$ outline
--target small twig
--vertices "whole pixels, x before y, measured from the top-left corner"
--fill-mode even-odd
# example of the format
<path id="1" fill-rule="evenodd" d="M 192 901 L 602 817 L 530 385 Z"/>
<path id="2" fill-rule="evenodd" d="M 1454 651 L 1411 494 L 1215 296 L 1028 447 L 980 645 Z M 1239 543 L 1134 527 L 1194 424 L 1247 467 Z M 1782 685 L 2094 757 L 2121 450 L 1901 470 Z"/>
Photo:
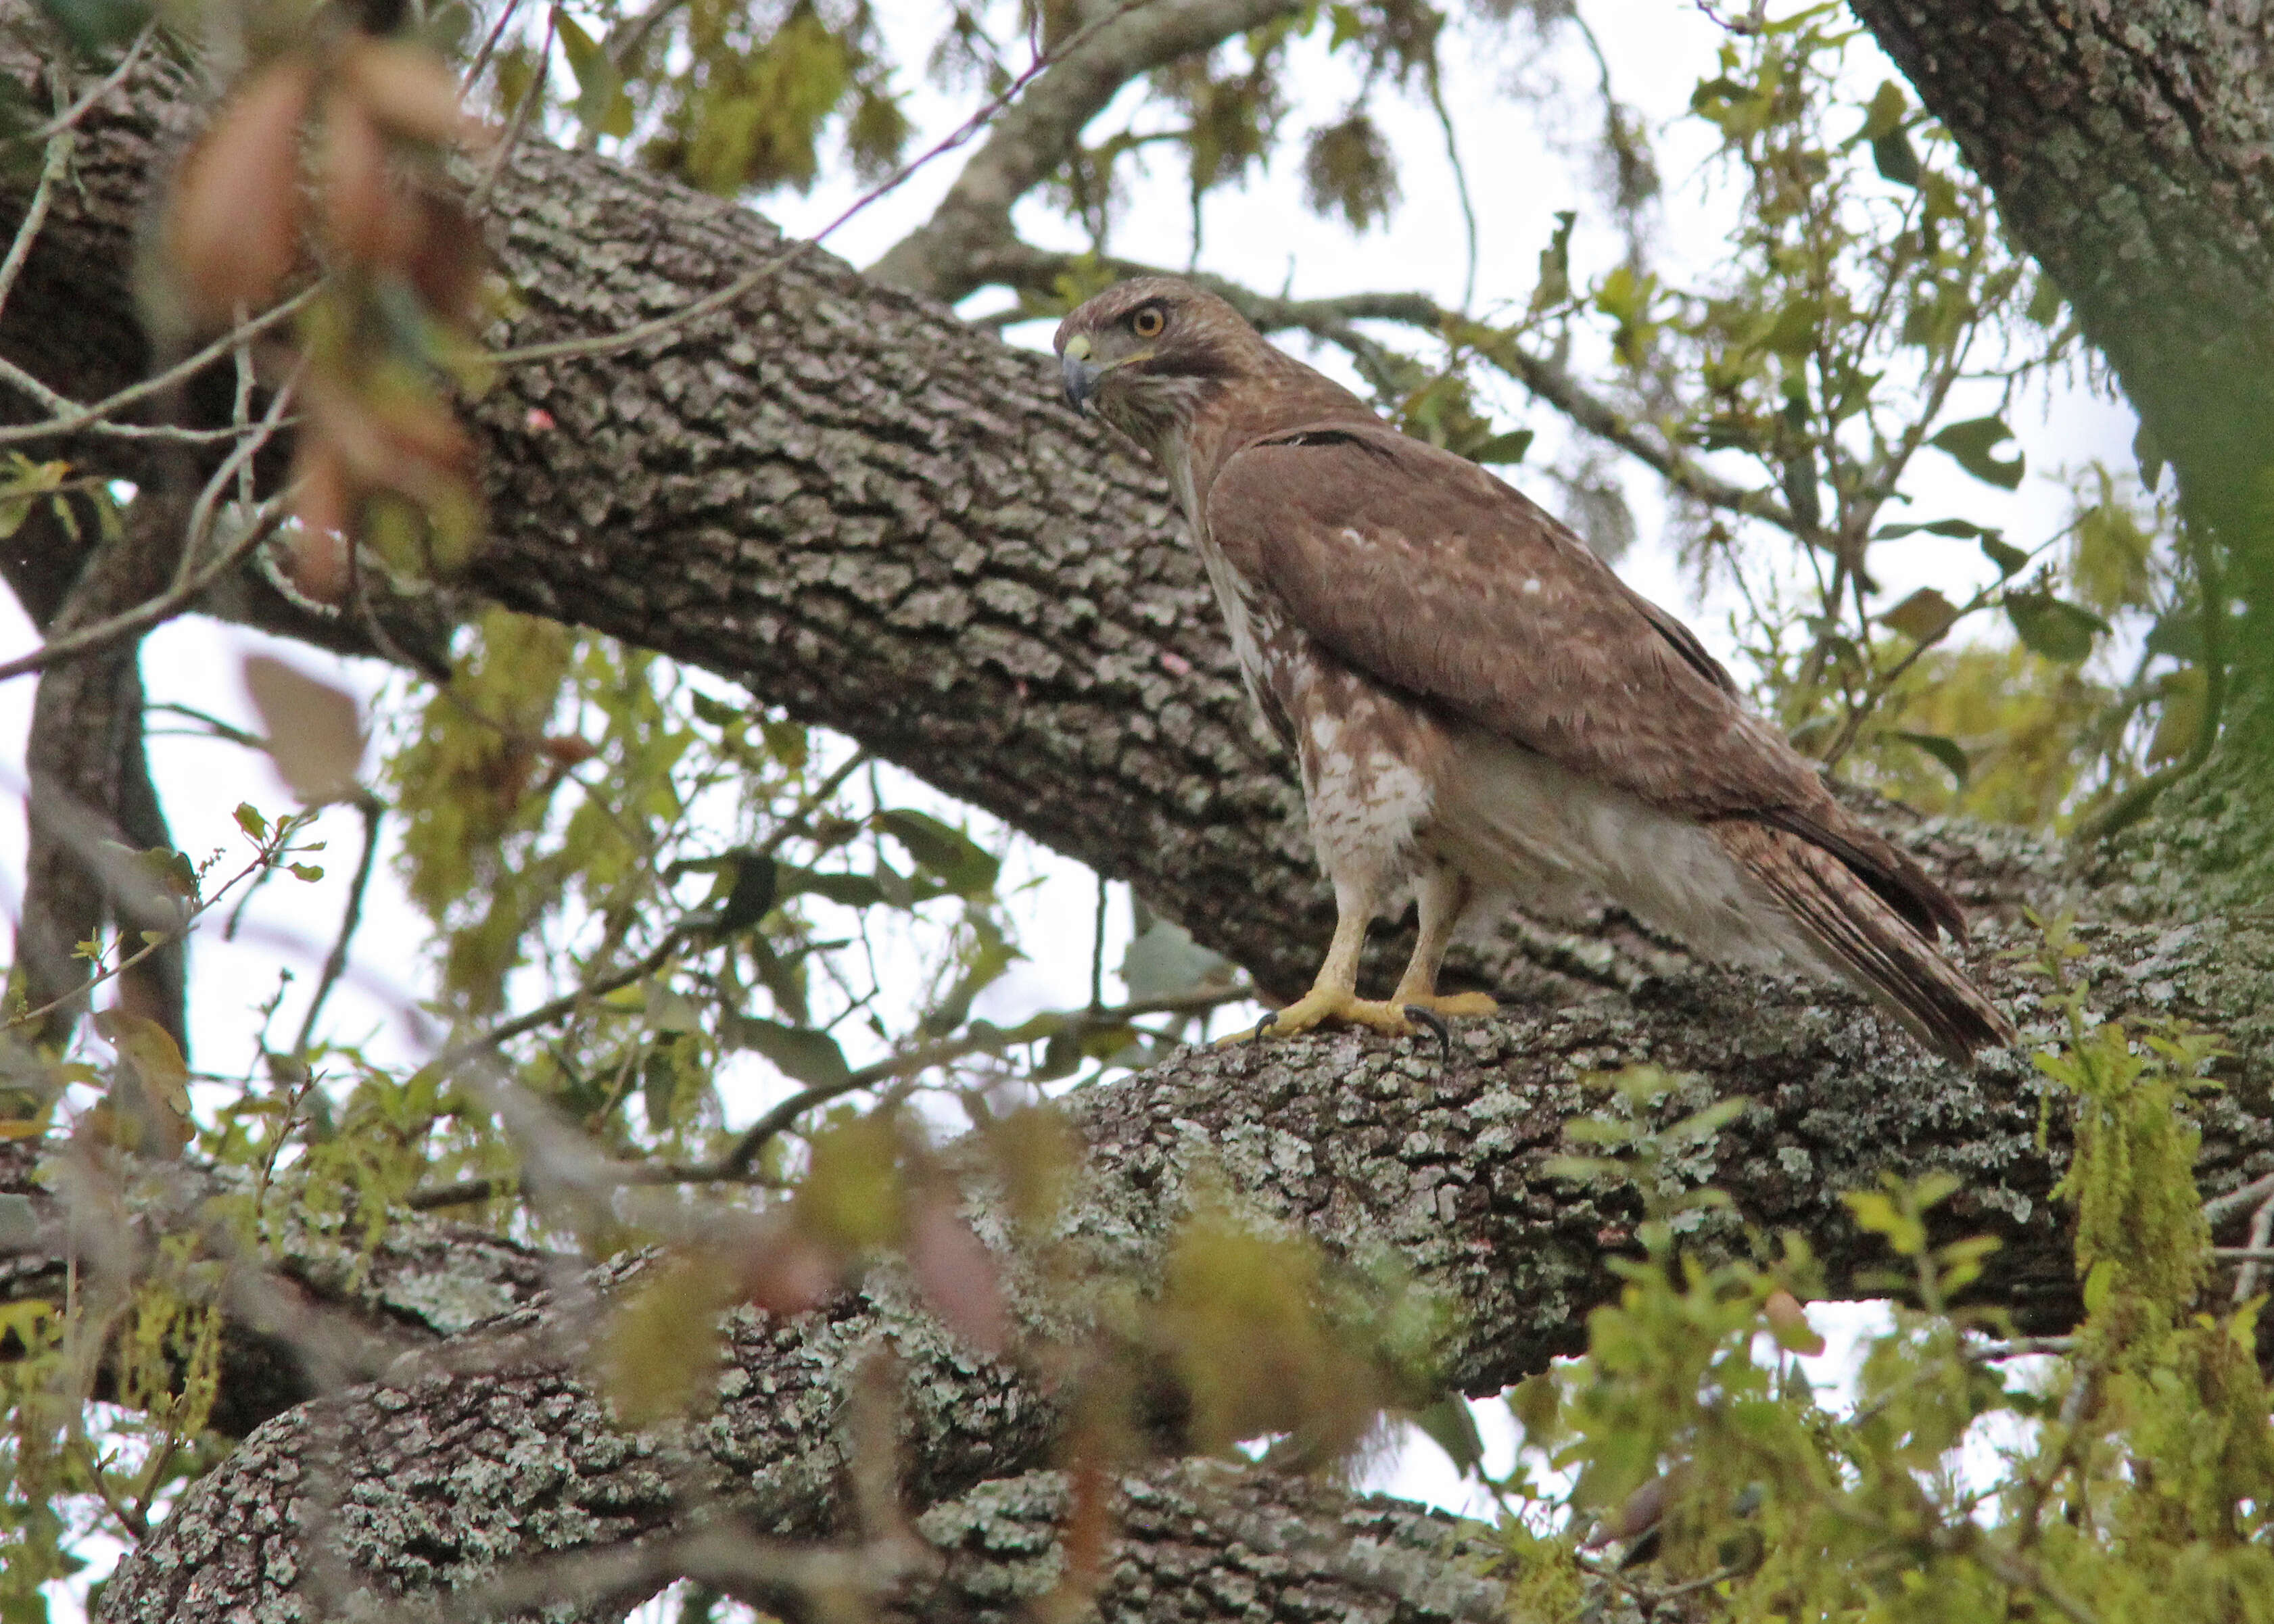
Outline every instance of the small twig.
<path id="1" fill-rule="evenodd" d="M 613 1169 L 613 1183 L 624 1185 L 772 1182 L 751 1173 L 751 1168 L 767 1143 L 808 1111 L 851 1092 L 907 1079 L 924 1071 L 976 1053 L 990 1052 L 1039 1040 L 1058 1031 L 1078 1032 L 1118 1025 L 1150 1014 L 1197 1014 L 1254 996 L 1251 989 L 1240 987 L 1140 1001 L 1113 1010 L 1087 1011 L 1069 1016 L 1044 1015 L 1019 1027 L 932 1042 L 850 1072 L 842 1079 L 806 1088 L 783 1101 L 744 1132 L 726 1154 L 713 1162 L 694 1164 L 626 1163 Z M 422 1211 L 489 1199 L 517 1179 L 478 1178 L 415 1192 L 404 1199 L 407 1207 Z"/>
<path id="2" fill-rule="evenodd" d="M 259 427 L 241 440 L 209 478 L 192 506 L 179 561 L 168 590 L 132 609 L 50 641 L 34 652 L 0 665 L 0 682 L 46 668 L 116 644 L 174 616 L 241 562 L 282 522 L 295 492 L 280 492 L 247 515 L 243 535 L 221 551 L 202 568 L 195 568 L 211 529 L 219 500 L 238 467 L 248 462 L 283 424 L 294 390 L 290 380 L 278 392 Z"/>
<path id="3" fill-rule="evenodd" d="M 32 199 L 4 261 L 0 261 L 0 308 L 4 308 L 34 243 L 43 227 L 51 204 L 55 187 L 66 174 L 76 137 L 67 129 L 58 131 L 48 140 L 44 159 Z"/>
<path id="4" fill-rule="evenodd" d="M 284 850 L 282 840 L 262 849 L 251 864 L 235 875 L 183 918 L 178 924 L 147 941 L 139 950 L 40 1007 L 26 1011 L 0 1023 L 0 1034 L 34 1025 L 52 1012 L 87 996 L 97 988 L 185 936 L 199 918 L 216 906 L 230 891 L 249 876 L 274 867 Z"/>
<path id="5" fill-rule="evenodd" d="M 321 284 L 313 284 L 216 340 L 180 363 L 91 404 L 83 404 L 60 395 L 11 362 L 0 357 L 0 380 L 26 393 L 53 415 L 38 423 L 0 426 L 0 446 L 87 432 L 123 439 L 157 440 L 186 444 L 205 444 L 235 438 L 234 427 L 199 431 L 165 425 L 120 424 L 107 421 L 124 408 L 173 387 L 260 335 L 297 314 L 314 297 Z"/>
<path id="6" fill-rule="evenodd" d="M 523 0 L 508 0 L 461 80 L 460 93 L 462 97 L 471 93 L 486 68 L 506 30 L 518 11 Z"/>
<path id="7" fill-rule="evenodd" d="M 523 135 L 536 108 L 542 102 L 547 86 L 557 27 L 557 17 L 549 10 L 545 37 L 539 53 L 538 68 L 467 203 L 467 214 L 478 220 L 486 211 L 488 199 Z"/>
<path id="8" fill-rule="evenodd" d="M 860 196 L 809 239 L 799 239 L 719 289 L 666 314 L 607 335 L 539 343 L 493 352 L 490 359 L 501 365 L 610 355 L 664 335 L 735 303 L 832 236 L 834 232 L 938 158 L 968 142 L 1017 98 L 1035 78 L 1082 44 L 1097 31 L 1138 4 L 1138 0 L 1123 2 L 1075 32 L 1052 51 L 1037 56 L 1004 89 L 941 139 Z"/>
<path id="9" fill-rule="evenodd" d="M 364 838 L 359 860 L 351 883 L 340 929 L 323 966 L 293 1050 L 297 1056 L 306 1056 L 323 1006 L 344 972 L 352 939 L 358 929 L 372 872 L 380 828 L 382 807 L 375 796 L 365 795 L 356 804 L 363 820 Z"/>
<path id="10" fill-rule="evenodd" d="M 2274 1198 L 2274 1173 L 2269 1173 L 2240 1188 L 2208 1200 L 2202 1204 L 2202 1214 L 2206 1225 L 2214 1229 L 2230 1218 L 2254 1209 L 2263 1201 Z"/>
<path id="11" fill-rule="evenodd" d="M 843 1079 L 807 1088 L 782 1101 L 751 1126 L 717 1164 L 722 1177 L 738 1176 L 748 1169 L 769 1141 L 811 1109 L 853 1092 L 914 1075 L 980 1053 L 991 1053 L 1057 1034 L 1108 1029 L 1151 1014 L 1198 1014 L 1253 996 L 1253 989 L 1240 987 L 1135 1001 L 1115 1009 L 1083 1011 L 1068 1016 L 1042 1016 L 1016 1027 L 936 1041 L 851 1071 Z"/>
<path id="12" fill-rule="evenodd" d="M 2046 1356 L 2067 1356 L 2075 1350 L 2075 1337 L 2067 1335 L 2020 1337 L 1971 1345 L 1963 1350 L 1963 1357 L 1974 1361 L 1992 1362 L 2011 1358 Z"/>
<path id="13" fill-rule="evenodd" d="M 1473 308 L 1479 265 L 1480 230 L 1465 169 L 1458 147 L 1454 122 L 1445 102 L 1434 45 L 1425 71 L 1428 98 L 1440 126 L 1465 224 L 1466 257 L 1465 280 L 1460 307 L 1465 315 Z"/>
<path id="14" fill-rule="evenodd" d="M 238 539 L 218 553 L 206 568 L 132 609 L 48 643 L 34 652 L 0 665 L 0 682 L 34 673 L 104 649 L 138 635 L 178 613 L 237 567 L 281 523 L 288 508 L 278 498 L 270 498 Z"/>
<path id="15" fill-rule="evenodd" d="M 211 475 L 192 505 L 186 531 L 169 590 L 177 590 L 193 575 L 199 557 L 204 553 L 223 496 L 239 469 L 249 469 L 255 458 L 278 431 L 290 411 L 302 368 L 298 368 L 276 392 L 260 424 L 242 437 Z"/>
<path id="16" fill-rule="evenodd" d="M 154 20 L 146 25 L 132 43 L 117 66 L 75 102 L 44 124 L 13 139 L 26 142 L 44 140 L 73 128 L 96 103 L 123 83 L 136 65 L 158 28 Z"/>

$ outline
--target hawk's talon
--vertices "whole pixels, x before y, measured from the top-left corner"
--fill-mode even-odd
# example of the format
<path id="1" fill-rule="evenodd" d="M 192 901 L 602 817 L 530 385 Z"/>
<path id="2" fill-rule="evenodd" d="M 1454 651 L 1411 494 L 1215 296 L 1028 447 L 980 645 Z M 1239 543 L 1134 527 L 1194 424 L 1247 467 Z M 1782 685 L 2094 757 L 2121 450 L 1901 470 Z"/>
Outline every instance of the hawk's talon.
<path id="1" fill-rule="evenodd" d="M 1441 1064 L 1449 1066 L 1451 1062 L 1450 1031 L 1446 1020 L 1435 1011 L 1419 1003 L 1411 1003 L 1403 1006 L 1403 1012 L 1411 1019 L 1431 1031 L 1441 1043 Z"/>

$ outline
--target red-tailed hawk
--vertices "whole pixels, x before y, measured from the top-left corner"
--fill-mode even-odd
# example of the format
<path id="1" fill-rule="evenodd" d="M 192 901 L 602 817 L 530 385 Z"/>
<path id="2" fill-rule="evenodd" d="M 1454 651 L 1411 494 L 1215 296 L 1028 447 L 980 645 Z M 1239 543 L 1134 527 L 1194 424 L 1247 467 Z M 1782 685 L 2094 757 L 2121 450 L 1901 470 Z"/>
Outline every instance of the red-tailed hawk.
<path id="1" fill-rule="evenodd" d="M 1400 433 L 1333 380 L 1268 344 L 1223 300 L 1171 278 L 1120 283 L 1068 315 L 1056 335 L 1068 395 L 1138 441 L 1167 476 L 1205 562 L 1251 695 L 1299 763 L 1314 841 L 1337 898 L 1338 927 L 1313 989 L 1266 1025 L 1285 1034 L 1334 1019 L 1410 1032 L 1409 1013 L 1487 1013 L 1489 997 L 1434 993 L 1437 967 L 1465 907 L 1487 891 L 1556 907 L 1593 893 L 1726 962 L 1803 969 L 1847 980 L 1876 997 L 1925 1043 L 1954 1060 L 2016 1038 L 2011 1024 L 1936 947 L 1939 932 L 1964 933 L 1959 907 L 1915 861 L 1845 810 L 1781 733 L 1743 706 L 1733 680 L 1678 620 L 1629 589 L 1565 527 L 1480 466 Z M 1411 885 L 1420 929 L 1411 962 L 1389 1001 L 1359 999 L 1355 971 L 1368 924 Z"/>

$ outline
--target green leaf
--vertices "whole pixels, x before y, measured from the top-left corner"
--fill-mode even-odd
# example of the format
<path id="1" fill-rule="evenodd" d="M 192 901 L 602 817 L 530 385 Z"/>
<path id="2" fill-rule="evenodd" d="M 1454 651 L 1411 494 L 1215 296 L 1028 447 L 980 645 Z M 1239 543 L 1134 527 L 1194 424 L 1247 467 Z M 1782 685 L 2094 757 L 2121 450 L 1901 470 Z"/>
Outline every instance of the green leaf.
<path id="1" fill-rule="evenodd" d="M 1442 1449 L 1464 1476 L 1476 1471 L 1483 1465 L 1484 1447 L 1472 1413 L 1459 1393 L 1442 1394 L 1434 1402 L 1410 1414 L 1413 1424 Z"/>
<path id="2" fill-rule="evenodd" d="M 2040 272 L 2025 312 L 2026 319 L 2038 327 L 2050 328 L 2055 325 L 2066 303 L 2065 295 L 2052 277 Z"/>
<path id="3" fill-rule="evenodd" d="M 837 1041 L 828 1034 L 816 1029 L 790 1026 L 765 1018 L 746 1017 L 734 1024 L 733 1035 L 739 1043 L 762 1055 L 787 1076 L 811 1086 L 835 1086 L 846 1083 L 852 1074 Z"/>
<path id="4" fill-rule="evenodd" d="M 721 936 L 738 934 L 757 924 L 772 910 L 777 896 L 779 865 L 771 858 L 754 852 L 731 853 L 732 874 L 712 929 Z"/>
<path id="5" fill-rule="evenodd" d="M 2166 461 L 2161 451 L 2159 443 L 2144 421 L 2135 433 L 2132 445 L 2142 483 L 2151 493 L 2158 487 Z"/>
<path id="6" fill-rule="evenodd" d="M 1871 143 L 1875 167 L 1883 178 L 1895 184 L 1916 188 L 1919 185 L 1924 169 L 1909 143 L 1907 132 L 1899 131 Z"/>
<path id="7" fill-rule="evenodd" d="M 1209 981 L 1223 978 L 1230 966 L 1224 958 L 1198 944 L 1182 927 L 1157 917 L 1143 933 L 1133 940 L 1119 966 L 1119 974 L 1132 1000 L 1147 1000 L 1188 992 Z"/>
<path id="8" fill-rule="evenodd" d="M 2082 1303 L 2088 1315 L 2097 1314 L 2106 1305 L 2116 1282 L 2116 1271 L 2112 1259 L 2103 1258 L 2094 1262 L 2088 1271 L 2082 1289 Z"/>
<path id="9" fill-rule="evenodd" d="M 1520 429 L 1491 436 L 1472 450 L 1471 459 L 1480 463 L 1489 464 L 1514 463 L 1522 461 L 1535 436 L 1532 430 Z"/>
<path id="10" fill-rule="evenodd" d="M 1901 129 L 1909 104 L 1901 86 L 1893 79 L 1883 80 L 1865 110 L 1865 121 L 1854 139 L 1874 142 L 1883 140 Z"/>
<path id="11" fill-rule="evenodd" d="M 1913 592 L 1893 607 L 1876 617 L 1881 623 L 1924 645 L 1940 640 L 1959 616 L 1959 611 L 1940 593 L 1933 588 L 1922 588 Z"/>
<path id="12" fill-rule="evenodd" d="M 621 138 L 629 134 L 633 127 L 633 110 L 616 69 L 600 43 L 557 4 L 552 12 L 554 26 L 578 85 L 579 93 L 574 106 L 578 119 L 593 133 Z"/>
<path id="13" fill-rule="evenodd" d="M 305 883 L 314 883 L 324 879 L 325 870 L 321 866 L 297 862 L 286 865 L 288 871 L 297 878 Z"/>
<path id="14" fill-rule="evenodd" d="M 937 876 L 951 891 L 971 897 L 990 891 L 999 873 L 999 861 L 963 832 L 926 814 L 904 808 L 881 810 L 870 819 L 871 825 L 896 839 L 919 866 Z"/>
<path id="15" fill-rule="evenodd" d="M 2008 491 L 2018 487 L 2025 470 L 2025 458 L 2017 453 L 2012 459 L 2001 461 L 1991 455 L 1994 447 L 2014 438 L 2001 417 L 1995 415 L 1947 425 L 1928 440 L 1927 444 L 1949 455 L 1974 477 Z"/>
<path id="16" fill-rule="evenodd" d="M 1760 342 L 1762 347 L 1778 355 L 1795 359 L 1808 356 L 1815 348 L 1826 312 L 1823 300 L 1811 296 L 1796 296 L 1788 300 L 1779 310 Z M 1803 398 L 1802 410 L 1806 410 Z"/>
<path id="17" fill-rule="evenodd" d="M 2149 653 L 2170 656 L 2190 663 L 2200 662 L 2207 657 L 2207 646 L 2201 611 L 2187 605 L 2159 619 L 2148 633 L 2143 645 Z"/>
<path id="18" fill-rule="evenodd" d="M 266 838 L 268 827 L 265 816 L 249 802 L 242 802 L 236 809 L 234 816 L 238 827 L 250 837 L 257 840 Z"/>
<path id="19" fill-rule="evenodd" d="M 819 872 L 787 864 L 776 865 L 777 901 L 808 892 L 847 907 L 864 908 L 884 902 L 885 896 L 877 879 L 870 876 L 840 872 Z"/>
<path id="20" fill-rule="evenodd" d="M 1889 730 L 1887 736 L 1901 741 L 1927 754 L 1952 772 L 1959 788 L 1963 790 L 1969 780 L 1971 764 L 1970 758 L 1965 750 L 1953 740 L 1946 736 L 1916 733 L 1901 730 Z"/>
<path id="21" fill-rule="evenodd" d="M 1953 538 L 1988 538 L 2002 534 L 1999 530 L 1965 520 L 1954 518 L 1928 522 L 1904 523 L 1883 526 L 1874 531 L 1871 538 L 1876 541 L 1899 538 L 1919 533 L 1927 533 Z"/>
<path id="22" fill-rule="evenodd" d="M 1071 1031 L 1060 1031 L 1050 1037 L 1045 1044 L 1043 1056 L 1028 1073 L 1029 1079 L 1039 1081 L 1053 1080 L 1072 1075 L 1080 1068 L 1085 1056 L 1080 1041 Z"/>
<path id="23" fill-rule="evenodd" d="M 2112 630 L 2107 621 L 2086 609 L 2042 592 L 2012 594 L 2006 601 L 2006 612 L 2024 644 L 2037 653 L 2062 663 L 2077 664 L 2090 656 L 2096 637 Z"/>
<path id="24" fill-rule="evenodd" d="M 1537 312 L 1562 304 L 1570 297 L 1569 254 L 1570 242 L 1576 219 L 1576 213 L 1568 210 L 1556 213 L 1557 226 L 1549 244 L 1539 255 L 1539 278 L 1530 305 L 1531 310 Z"/>
<path id="25" fill-rule="evenodd" d="M 1995 532 L 1987 532 L 1979 539 L 1980 549 L 1999 571 L 2002 577 L 2010 578 L 2029 564 L 2029 554 L 2024 550 L 2003 542 Z"/>
<path id="26" fill-rule="evenodd" d="M 697 719 L 708 725 L 723 729 L 737 725 L 746 719 L 746 713 L 740 709 L 696 689 L 690 693 L 691 708 Z"/>

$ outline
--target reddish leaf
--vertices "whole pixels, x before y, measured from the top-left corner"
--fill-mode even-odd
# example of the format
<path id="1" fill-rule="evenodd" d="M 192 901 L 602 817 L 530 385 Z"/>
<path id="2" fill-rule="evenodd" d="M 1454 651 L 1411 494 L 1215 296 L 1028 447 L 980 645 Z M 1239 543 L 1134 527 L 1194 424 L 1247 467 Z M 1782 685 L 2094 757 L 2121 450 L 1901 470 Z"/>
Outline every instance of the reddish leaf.
<path id="1" fill-rule="evenodd" d="M 379 127 L 361 102 L 351 94 L 334 94 L 326 99 L 320 168 L 324 229 L 335 251 L 348 259 L 369 264 L 394 266 L 404 257 L 412 228 L 388 169 L 386 143 Z"/>
<path id="2" fill-rule="evenodd" d="M 395 135 L 441 144 L 483 139 L 486 132 L 463 108 L 456 78 L 440 57 L 421 47 L 365 38 L 356 39 L 342 54 L 340 75 L 376 119 Z"/>
<path id="3" fill-rule="evenodd" d="M 195 314 L 209 320 L 227 318 L 240 305 L 250 308 L 266 304 L 298 256 L 301 201 L 297 160 L 297 129 L 306 111 L 314 80 L 313 64 L 297 52 L 266 67 L 230 97 L 184 164 L 169 201 L 164 237 Z"/>
<path id="4" fill-rule="evenodd" d="M 736 1256 L 742 1297 L 755 1306 L 772 1313 L 794 1314 L 818 1307 L 834 1296 L 841 1282 L 837 1263 L 826 1249 L 788 1225 L 774 1223 L 752 1234 Z"/>
<path id="5" fill-rule="evenodd" d="M 912 1273 L 929 1305 L 954 1333 L 972 1347 L 989 1355 L 999 1355 L 1007 1344 L 1008 1325 L 997 1269 L 988 1252 L 946 1197 L 930 1195 L 917 1200 L 910 1215 L 906 1249 Z"/>

